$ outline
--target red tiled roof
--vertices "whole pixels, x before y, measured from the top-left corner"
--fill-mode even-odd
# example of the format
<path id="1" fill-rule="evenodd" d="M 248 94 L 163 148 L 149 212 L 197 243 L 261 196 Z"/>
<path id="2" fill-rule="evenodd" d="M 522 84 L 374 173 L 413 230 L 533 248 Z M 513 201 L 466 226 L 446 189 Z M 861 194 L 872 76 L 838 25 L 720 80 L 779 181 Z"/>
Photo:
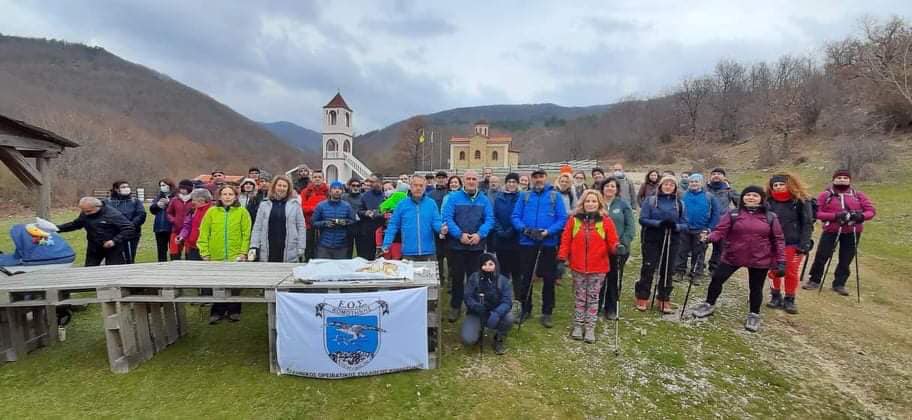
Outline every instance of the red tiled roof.
<path id="1" fill-rule="evenodd" d="M 350 108 L 342 97 L 340 93 L 337 93 L 331 100 L 328 104 L 322 108 L 343 108 L 349 111 L 353 110 Z"/>

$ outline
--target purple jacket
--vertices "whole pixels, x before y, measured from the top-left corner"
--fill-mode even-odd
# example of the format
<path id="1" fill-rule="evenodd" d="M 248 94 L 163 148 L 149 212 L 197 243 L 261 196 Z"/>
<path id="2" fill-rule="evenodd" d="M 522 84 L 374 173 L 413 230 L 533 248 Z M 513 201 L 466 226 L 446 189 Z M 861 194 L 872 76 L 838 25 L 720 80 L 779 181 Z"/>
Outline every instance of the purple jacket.
<path id="1" fill-rule="evenodd" d="M 726 241 L 722 256 L 722 262 L 735 267 L 764 268 L 776 268 L 779 263 L 785 264 L 785 248 L 783 232 L 777 218 L 773 219 L 772 227 L 768 222 L 763 208 L 753 213 L 740 208 L 736 222 L 732 225 L 731 213 L 726 213 L 721 219 L 718 225 L 709 236 L 709 241 L 713 242 Z"/>
<path id="2" fill-rule="evenodd" d="M 823 231 L 827 233 L 853 233 L 853 224 L 859 234 L 863 231 L 863 223 L 848 222 L 849 224 L 841 225 L 836 222 L 836 214 L 843 211 L 850 212 L 862 212 L 864 216 L 865 221 L 873 219 L 876 213 L 873 204 L 864 193 L 851 188 L 847 192 L 840 194 L 835 192 L 831 185 L 818 196 L 818 205 L 817 218 L 823 222 Z"/>

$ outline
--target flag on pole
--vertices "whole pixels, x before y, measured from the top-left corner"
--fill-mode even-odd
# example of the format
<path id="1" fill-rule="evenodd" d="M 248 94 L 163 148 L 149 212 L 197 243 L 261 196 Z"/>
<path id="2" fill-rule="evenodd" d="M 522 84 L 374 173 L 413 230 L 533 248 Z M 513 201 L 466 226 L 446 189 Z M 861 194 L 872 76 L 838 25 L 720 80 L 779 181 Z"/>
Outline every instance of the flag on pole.
<path id="1" fill-rule="evenodd" d="M 423 144 L 425 141 L 425 133 L 423 128 L 421 129 L 419 129 L 419 136 L 418 140 L 420 144 Z"/>

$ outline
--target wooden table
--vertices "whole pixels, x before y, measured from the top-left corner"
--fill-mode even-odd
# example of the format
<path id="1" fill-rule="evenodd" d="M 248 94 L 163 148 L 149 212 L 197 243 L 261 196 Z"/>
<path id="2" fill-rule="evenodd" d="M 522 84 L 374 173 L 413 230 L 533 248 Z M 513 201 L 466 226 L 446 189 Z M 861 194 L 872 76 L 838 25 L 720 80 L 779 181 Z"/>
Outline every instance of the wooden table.
<path id="1" fill-rule="evenodd" d="M 313 283 L 306 284 L 295 282 L 291 274 L 293 268 L 301 264 L 269 263 L 222 263 L 191 261 L 174 261 L 163 263 L 43 270 L 0 279 L 0 360 L 14 361 L 36 348 L 53 344 L 57 339 L 56 306 L 100 303 L 111 371 L 126 373 L 187 334 L 188 330 L 184 306 L 188 303 L 267 303 L 268 314 L 270 371 L 277 372 L 275 348 L 275 292 L 280 291 L 303 293 L 335 293 L 389 290 L 419 287 L 428 287 L 429 360 L 433 369 L 439 362 L 440 335 L 438 301 L 438 283 L 436 262 L 416 262 L 416 267 L 423 268 L 413 281 L 387 280 Z M 200 295 L 199 289 L 212 289 L 212 296 Z M 231 289 L 243 290 L 240 296 L 232 296 Z"/>

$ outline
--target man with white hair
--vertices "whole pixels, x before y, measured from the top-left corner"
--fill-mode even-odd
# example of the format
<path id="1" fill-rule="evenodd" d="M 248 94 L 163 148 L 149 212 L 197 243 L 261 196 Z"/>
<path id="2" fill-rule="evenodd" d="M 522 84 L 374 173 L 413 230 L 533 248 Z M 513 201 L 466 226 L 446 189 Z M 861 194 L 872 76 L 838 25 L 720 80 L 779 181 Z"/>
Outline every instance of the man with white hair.
<path id="1" fill-rule="evenodd" d="M 103 262 L 107 265 L 114 265 L 125 264 L 130 261 L 129 257 L 125 252 L 125 244 L 136 236 L 134 225 L 116 209 L 107 206 L 100 200 L 94 197 L 83 197 L 79 202 L 80 214 L 74 221 L 57 226 L 60 233 L 85 229 L 87 242 L 85 262 L 85 266 L 99 266 Z"/>

